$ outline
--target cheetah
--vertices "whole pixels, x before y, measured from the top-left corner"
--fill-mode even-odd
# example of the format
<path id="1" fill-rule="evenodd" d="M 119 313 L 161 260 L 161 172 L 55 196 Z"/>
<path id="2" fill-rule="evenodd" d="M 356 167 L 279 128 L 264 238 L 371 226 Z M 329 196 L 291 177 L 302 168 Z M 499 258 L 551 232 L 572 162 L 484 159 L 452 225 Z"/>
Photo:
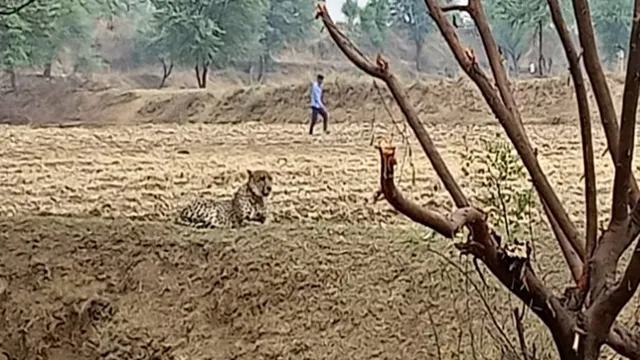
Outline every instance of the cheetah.
<path id="1" fill-rule="evenodd" d="M 182 209 L 176 218 L 176 223 L 181 225 L 202 228 L 237 228 L 244 224 L 245 221 L 253 221 L 262 223 L 266 220 L 267 210 L 265 204 L 265 200 L 270 194 L 272 190 L 272 176 L 268 171 L 262 170 L 247 170 L 248 176 L 247 182 L 238 188 L 231 199 L 197 199 Z"/>

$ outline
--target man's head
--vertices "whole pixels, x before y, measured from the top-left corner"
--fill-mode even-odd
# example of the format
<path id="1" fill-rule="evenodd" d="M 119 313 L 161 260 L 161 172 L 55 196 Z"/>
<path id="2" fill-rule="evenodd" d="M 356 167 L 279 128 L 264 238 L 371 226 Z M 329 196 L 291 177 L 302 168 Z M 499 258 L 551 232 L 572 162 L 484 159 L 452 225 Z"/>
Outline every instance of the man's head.
<path id="1" fill-rule="evenodd" d="M 317 81 L 319 85 L 321 85 L 323 81 L 324 77 L 322 74 L 318 74 L 317 77 Z"/>

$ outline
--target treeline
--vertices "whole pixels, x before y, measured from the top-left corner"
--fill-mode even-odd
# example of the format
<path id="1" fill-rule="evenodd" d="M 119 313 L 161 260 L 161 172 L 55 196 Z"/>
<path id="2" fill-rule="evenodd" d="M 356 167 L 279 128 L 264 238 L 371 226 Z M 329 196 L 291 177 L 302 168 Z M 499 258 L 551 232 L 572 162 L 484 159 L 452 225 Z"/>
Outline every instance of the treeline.
<path id="1" fill-rule="evenodd" d="M 175 66 L 193 69 L 200 87 L 206 87 L 207 73 L 212 69 L 240 66 L 249 62 L 258 64 L 258 78 L 273 62 L 274 55 L 287 46 L 295 46 L 319 36 L 319 25 L 313 18 L 315 0 L 22 0 L 6 0 L 0 7 L 0 67 L 11 76 L 12 84 L 16 89 L 16 70 L 28 67 L 42 67 L 44 76 L 51 76 L 51 67 L 64 48 L 73 56 L 74 70 L 90 71 L 101 66 L 94 43 L 93 31 L 99 19 L 125 17 L 137 25 L 133 57 L 140 62 L 161 64 L 165 72 L 161 87 Z M 424 0 L 370 0 L 361 6 L 354 0 L 347 0 L 341 9 L 347 21 L 343 25 L 354 40 L 371 49 L 383 52 L 389 45 L 389 35 L 394 31 L 414 47 L 416 69 L 421 71 L 421 60 L 428 33 L 437 30 L 427 13 Z M 483 5 L 490 20 L 495 38 L 512 70 L 517 72 L 519 59 L 534 41 L 540 46 L 538 70 L 542 72 L 550 63 L 542 54 L 543 35 L 550 24 L 550 14 L 545 0 L 484 0 Z M 612 63 L 620 49 L 625 52 L 630 31 L 632 0 L 590 0 L 591 9 L 603 59 Z M 464 14 L 453 10 L 450 15 L 462 30 L 475 31 Z M 570 1 L 564 1 L 566 17 L 571 25 L 573 20 Z M 451 4 L 456 0 L 445 0 Z"/>

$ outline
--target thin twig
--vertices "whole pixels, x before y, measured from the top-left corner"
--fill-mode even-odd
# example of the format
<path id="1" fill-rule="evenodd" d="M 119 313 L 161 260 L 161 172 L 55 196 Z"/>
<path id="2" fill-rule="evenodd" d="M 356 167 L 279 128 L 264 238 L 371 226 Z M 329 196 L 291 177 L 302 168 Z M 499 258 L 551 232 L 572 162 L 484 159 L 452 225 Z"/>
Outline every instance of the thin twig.
<path id="1" fill-rule="evenodd" d="M 462 268 L 448 257 L 436 250 L 427 246 L 426 251 L 434 254 L 440 257 L 446 262 L 455 268 L 460 273 L 465 277 L 469 279 L 469 282 L 478 294 L 492 322 L 504 340 L 506 344 L 510 347 L 512 351 L 516 352 L 515 347 L 511 342 L 509 338 L 500 325 L 491 308 L 488 301 L 482 292 L 479 287 Z"/>
<path id="2" fill-rule="evenodd" d="M 524 334 L 524 331 L 522 323 L 522 319 L 517 308 L 514 308 L 513 311 L 514 319 L 522 354 L 524 360 L 529 360 L 529 355 Z"/>
<path id="3" fill-rule="evenodd" d="M 28 6 L 34 3 L 39 0 L 26 0 L 24 3 L 16 7 L 10 8 L 9 6 L 8 10 L 0 10 L 0 16 L 6 16 L 15 14 L 19 12 Z"/>
<path id="4" fill-rule="evenodd" d="M 435 323 L 432 316 L 431 311 L 427 305 L 427 312 L 428 318 L 432 327 L 432 329 L 436 346 L 438 356 L 438 360 L 442 360 L 442 355 L 441 348 L 438 335 L 438 332 L 436 328 Z"/>

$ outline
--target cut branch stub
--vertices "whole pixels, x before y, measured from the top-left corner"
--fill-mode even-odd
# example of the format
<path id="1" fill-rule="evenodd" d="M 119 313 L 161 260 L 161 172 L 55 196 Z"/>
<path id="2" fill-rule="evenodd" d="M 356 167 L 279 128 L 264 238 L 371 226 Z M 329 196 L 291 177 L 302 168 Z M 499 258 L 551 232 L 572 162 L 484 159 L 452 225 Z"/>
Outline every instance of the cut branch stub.
<path id="1" fill-rule="evenodd" d="M 468 226 L 473 233 L 481 238 L 488 237 L 488 229 L 485 222 L 486 217 L 484 213 L 475 208 L 469 207 L 462 208 L 455 211 L 448 217 L 442 215 L 433 210 L 427 209 L 403 196 L 396 187 L 394 181 L 394 168 L 397 163 L 395 156 L 395 147 L 382 140 L 378 147 L 381 164 L 380 180 L 381 192 L 390 205 L 399 212 L 414 221 L 432 229 L 442 235 L 448 238 L 453 238 L 456 234 L 458 230 L 464 226 Z"/>

